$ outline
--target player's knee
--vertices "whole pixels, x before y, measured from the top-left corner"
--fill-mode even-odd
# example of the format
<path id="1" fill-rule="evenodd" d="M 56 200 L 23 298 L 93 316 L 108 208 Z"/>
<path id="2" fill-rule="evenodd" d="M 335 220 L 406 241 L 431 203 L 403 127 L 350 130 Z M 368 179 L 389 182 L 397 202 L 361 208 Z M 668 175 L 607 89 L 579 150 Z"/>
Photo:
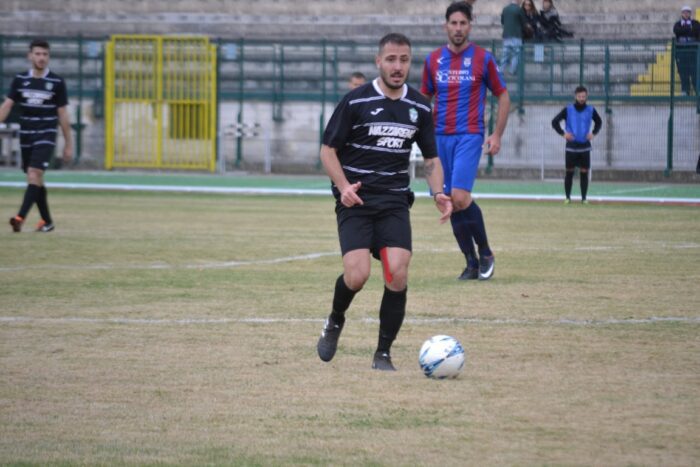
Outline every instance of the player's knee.
<path id="1" fill-rule="evenodd" d="M 28 182 L 29 184 L 38 185 L 43 185 L 43 172 L 40 170 L 33 168 L 30 167 L 27 172 L 27 176 Z"/>
<path id="2" fill-rule="evenodd" d="M 584 173 L 588 173 L 588 169 L 586 168 L 582 168 L 581 167 L 580 172 L 586 174 Z"/>
<path id="3" fill-rule="evenodd" d="M 407 268 L 400 268 L 397 270 L 392 272 L 391 281 L 387 281 L 386 284 L 389 289 L 395 291 L 400 291 L 406 289 L 408 280 L 408 275 Z"/>
<path id="4" fill-rule="evenodd" d="M 468 208 L 472 202 L 472 198 L 470 193 L 465 191 L 452 192 L 452 200 L 453 206 L 455 211 L 460 211 Z"/>
<path id="5" fill-rule="evenodd" d="M 347 287 L 354 291 L 358 291 L 363 288 L 369 277 L 369 270 L 366 271 L 362 268 L 357 268 L 353 269 L 344 271 L 344 279 Z"/>

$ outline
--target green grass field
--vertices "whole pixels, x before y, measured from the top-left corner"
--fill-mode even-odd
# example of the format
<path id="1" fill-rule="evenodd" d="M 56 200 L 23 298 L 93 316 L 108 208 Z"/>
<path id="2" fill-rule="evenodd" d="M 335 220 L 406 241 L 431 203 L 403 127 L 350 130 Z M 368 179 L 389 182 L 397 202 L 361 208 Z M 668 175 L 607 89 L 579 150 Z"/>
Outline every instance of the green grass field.
<path id="1" fill-rule="evenodd" d="M 341 269 L 332 199 L 324 197 L 262 197 L 219 195 L 126 193 L 53 190 L 49 196 L 58 229 L 48 235 L 30 232 L 37 215 L 34 208 L 21 235 L 0 228 L 0 464 L 45 465 L 145 464 L 214 465 L 697 465 L 700 460 L 700 216 L 697 206 L 593 205 L 481 200 L 497 262 L 493 281 L 461 283 L 455 280 L 463 265 L 448 225 L 438 225 L 437 212 L 428 199 L 419 199 L 413 209 L 414 254 L 410 272 L 407 320 L 394 347 L 395 375 L 370 370 L 382 289 L 379 263 L 374 264 L 373 277 L 352 304 L 336 358 L 326 365 L 316 357 L 315 343 L 330 305 L 333 284 Z M 434 334 L 451 334 L 462 341 L 468 362 L 458 380 L 428 381 L 419 370 L 416 356 L 423 341 Z M 0 209 L 9 219 L 20 201 L 22 189 L 0 188 Z"/>

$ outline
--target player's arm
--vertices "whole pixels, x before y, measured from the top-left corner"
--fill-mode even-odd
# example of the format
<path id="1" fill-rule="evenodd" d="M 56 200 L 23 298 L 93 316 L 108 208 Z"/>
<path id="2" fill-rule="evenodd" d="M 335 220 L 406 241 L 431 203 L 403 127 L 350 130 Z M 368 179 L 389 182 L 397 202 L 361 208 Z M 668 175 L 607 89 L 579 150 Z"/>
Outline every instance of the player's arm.
<path id="1" fill-rule="evenodd" d="M 592 140 L 594 136 L 595 136 L 599 133 L 602 128 L 602 120 L 596 109 L 594 107 L 592 118 L 594 123 L 594 127 L 591 134 L 588 135 L 588 140 Z"/>
<path id="2" fill-rule="evenodd" d="M 71 160 L 73 153 L 73 146 L 72 135 L 71 131 L 70 122 L 67 110 L 67 106 L 62 106 L 57 109 L 59 125 L 61 128 L 64 139 L 63 157 L 63 161 L 67 163 Z"/>
<path id="3" fill-rule="evenodd" d="M 489 149 L 489 154 L 495 156 L 500 151 L 501 143 L 501 138 L 505 130 L 510 110 L 510 99 L 508 91 L 504 90 L 497 98 L 498 102 L 498 107 L 496 123 L 494 131 L 486 140 L 486 144 Z"/>
<path id="4" fill-rule="evenodd" d="M 0 107 L 0 122 L 4 122 L 8 116 L 11 111 L 14 104 L 14 102 L 11 98 L 7 97 L 6 97 L 4 101 Z"/>
<path id="5" fill-rule="evenodd" d="M 561 127 L 561 122 L 567 119 L 567 109 L 565 106 L 553 119 L 551 123 L 554 130 L 561 136 L 568 140 L 567 135 Z"/>
<path id="6" fill-rule="evenodd" d="M 355 205 L 362 205 L 363 201 L 357 194 L 362 182 L 351 184 L 347 179 L 338 158 L 336 149 L 324 144 L 321 148 L 320 157 L 324 169 L 341 194 L 340 200 L 343 205 L 347 207 L 351 207 Z"/>
<path id="7" fill-rule="evenodd" d="M 444 174 L 440 160 L 438 157 L 424 159 L 424 173 L 434 199 L 436 206 L 441 213 L 440 222 L 444 223 L 450 218 L 453 208 L 450 197 L 444 194 L 443 190 L 444 182 Z"/>

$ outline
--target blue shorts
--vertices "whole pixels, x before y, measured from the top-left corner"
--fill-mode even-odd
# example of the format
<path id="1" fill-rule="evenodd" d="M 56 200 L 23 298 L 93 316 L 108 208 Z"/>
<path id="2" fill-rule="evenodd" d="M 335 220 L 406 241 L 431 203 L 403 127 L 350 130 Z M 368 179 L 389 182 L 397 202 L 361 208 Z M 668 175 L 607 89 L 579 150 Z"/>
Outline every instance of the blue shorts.
<path id="1" fill-rule="evenodd" d="M 478 170 L 478 167 L 481 156 L 484 139 L 483 135 L 477 134 L 460 134 L 456 135 L 436 135 L 436 140 L 438 152 L 444 173 L 444 192 L 449 195 L 454 187 L 456 188 L 472 192 Z"/>

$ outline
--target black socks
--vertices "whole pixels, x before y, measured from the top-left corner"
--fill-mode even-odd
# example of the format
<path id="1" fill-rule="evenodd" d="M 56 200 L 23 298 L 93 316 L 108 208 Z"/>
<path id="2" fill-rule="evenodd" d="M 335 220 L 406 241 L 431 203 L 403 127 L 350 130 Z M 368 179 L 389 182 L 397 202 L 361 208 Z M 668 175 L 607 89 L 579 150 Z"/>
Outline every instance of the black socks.
<path id="1" fill-rule="evenodd" d="M 331 317 L 336 324 L 341 325 L 345 322 L 345 312 L 349 307 L 357 291 L 354 291 L 348 288 L 344 281 L 343 275 L 341 274 L 336 281 L 332 307 Z"/>
<path id="2" fill-rule="evenodd" d="M 565 194 L 567 199 L 570 199 L 573 181 L 574 173 L 574 171 L 566 171 L 564 183 L 565 190 Z"/>
<path id="3" fill-rule="evenodd" d="M 17 215 L 24 219 L 33 205 L 37 200 L 39 198 L 42 187 L 33 184 L 29 184 L 26 189 L 22 205 Z"/>
<path id="4" fill-rule="evenodd" d="M 405 315 L 407 295 L 407 288 L 399 292 L 395 292 L 385 287 L 380 309 L 380 319 L 379 334 L 377 352 L 388 352 L 400 329 Z"/>
<path id="5" fill-rule="evenodd" d="M 45 186 L 41 186 L 39 195 L 36 201 L 37 206 L 40 212 L 41 217 L 47 224 L 51 224 L 52 222 L 48 206 L 47 199 L 47 191 Z"/>

